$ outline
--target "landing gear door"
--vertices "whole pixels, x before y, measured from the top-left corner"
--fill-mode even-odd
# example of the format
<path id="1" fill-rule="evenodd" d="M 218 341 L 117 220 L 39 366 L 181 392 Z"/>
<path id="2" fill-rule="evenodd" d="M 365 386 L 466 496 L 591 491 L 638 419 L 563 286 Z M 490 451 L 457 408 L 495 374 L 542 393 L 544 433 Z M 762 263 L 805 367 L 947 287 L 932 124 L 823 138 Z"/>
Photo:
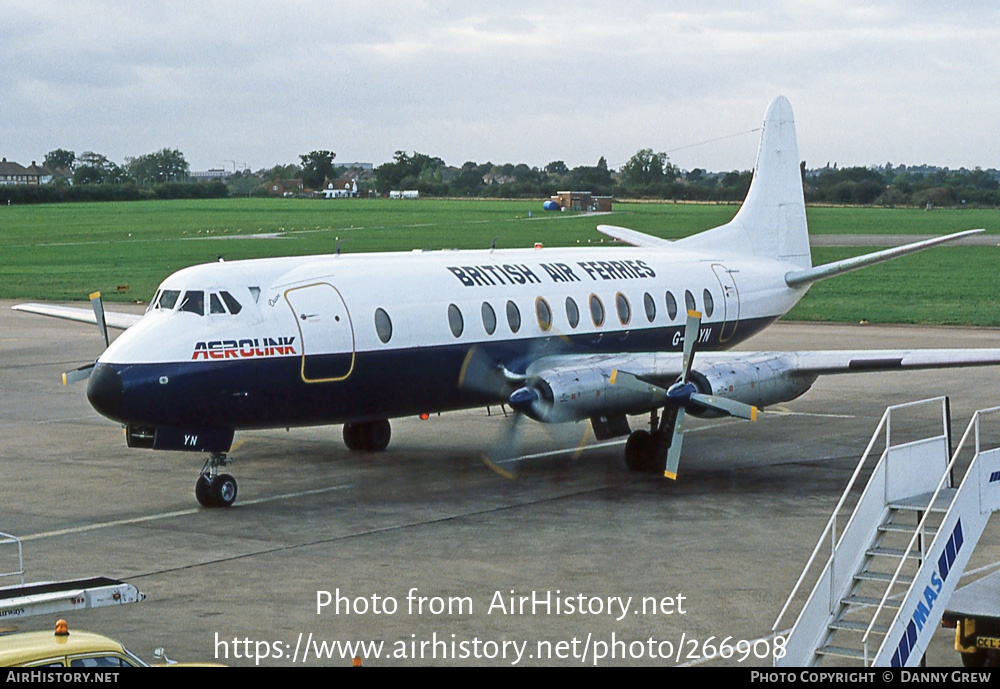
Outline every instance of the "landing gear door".
<path id="1" fill-rule="evenodd" d="M 740 315 L 740 303 L 738 290 L 733 276 L 735 272 L 729 270 L 721 264 L 713 264 L 712 268 L 720 284 L 723 294 L 724 316 L 719 338 L 719 342 L 725 342 L 732 338 L 737 329 Z"/>
<path id="2" fill-rule="evenodd" d="M 308 383 L 332 382 L 346 379 L 353 371 L 355 356 L 355 341 L 351 319 L 346 304 L 338 290 L 331 284 L 323 282 L 285 290 L 284 296 L 295 317 L 299 332 L 302 351 L 301 378 Z"/>

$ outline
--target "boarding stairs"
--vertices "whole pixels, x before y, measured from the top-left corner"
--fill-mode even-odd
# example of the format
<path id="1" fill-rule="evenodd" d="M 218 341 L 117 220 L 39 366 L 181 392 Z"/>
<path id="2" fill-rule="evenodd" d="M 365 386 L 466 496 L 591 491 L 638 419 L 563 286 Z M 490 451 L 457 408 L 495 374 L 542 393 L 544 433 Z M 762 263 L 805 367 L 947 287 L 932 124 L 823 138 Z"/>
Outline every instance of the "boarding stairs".
<path id="1" fill-rule="evenodd" d="M 23 550 L 21 540 L 12 535 L 0 532 L 0 545 L 7 557 L 0 559 L 0 582 L 5 578 L 14 579 L 17 583 L 0 587 L 0 628 L 12 621 L 33 616 L 51 614 L 139 602 L 145 599 L 145 595 L 138 591 L 133 585 L 117 580 L 104 577 L 56 581 L 47 581 L 26 583 L 24 577 Z"/>
<path id="2" fill-rule="evenodd" d="M 819 569 L 817 581 L 786 638 L 784 657 L 775 660 L 775 666 L 863 665 L 909 667 L 918 665 L 992 512 L 1000 508 L 1000 448 L 986 450 L 981 444 L 980 421 L 1000 411 L 999 407 L 976 412 L 954 453 L 950 448 L 950 426 L 948 398 L 938 398 L 888 407 L 812 554 L 772 629 L 776 636 L 804 581 Z M 920 408 L 923 413 L 940 411 L 940 425 L 929 435 L 904 442 L 893 441 L 894 419 Z M 848 507 L 853 489 L 884 433 L 884 448 L 852 513 Z M 966 447 L 973 451 L 973 457 L 958 488 L 954 480 L 956 460 Z M 821 570 L 819 554 L 830 552 Z"/>

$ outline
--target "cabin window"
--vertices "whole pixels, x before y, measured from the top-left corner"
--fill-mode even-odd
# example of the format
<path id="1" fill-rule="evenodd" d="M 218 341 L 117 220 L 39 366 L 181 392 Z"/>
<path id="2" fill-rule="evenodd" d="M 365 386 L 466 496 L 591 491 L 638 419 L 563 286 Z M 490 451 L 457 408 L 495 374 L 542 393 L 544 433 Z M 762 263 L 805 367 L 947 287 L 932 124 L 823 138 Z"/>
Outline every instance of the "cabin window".
<path id="1" fill-rule="evenodd" d="M 227 291 L 221 291 L 220 295 L 228 308 L 230 313 L 234 315 L 238 314 L 242 308 L 241 304 Z"/>
<path id="2" fill-rule="evenodd" d="M 376 331 L 379 338 L 383 343 L 388 343 L 392 335 L 392 326 L 390 317 L 385 310 L 381 308 L 377 308 L 374 315 L 374 319 Z M 460 313 L 458 318 L 461 318 Z"/>
<path id="3" fill-rule="evenodd" d="M 210 293 L 210 314 L 225 314 L 227 313 L 225 309 L 219 296 L 215 293 Z"/>
<path id="4" fill-rule="evenodd" d="M 176 290 L 164 290 L 159 297 L 158 308 L 169 310 L 174 308 L 180 295 L 180 291 Z"/>
<path id="5" fill-rule="evenodd" d="M 184 295 L 180 303 L 179 311 L 191 312 L 200 315 L 204 315 L 204 292 L 200 290 L 188 290 Z"/>
<path id="6" fill-rule="evenodd" d="M 670 291 L 667 291 L 665 296 L 668 316 L 671 321 L 675 320 L 677 315 L 678 307 L 676 299 Z"/>
<path id="7" fill-rule="evenodd" d="M 492 306 L 487 302 L 483 302 L 481 312 L 484 327 L 488 335 L 493 335 L 496 329 L 497 321 L 495 312 Z"/>
<path id="8" fill-rule="evenodd" d="M 623 326 L 629 324 L 631 317 L 631 308 L 627 298 L 620 292 L 616 294 L 616 307 L 619 319 L 619 320 Z"/>
<path id="9" fill-rule="evenodd" d="M 521 318 L 519 310 L 515 303 L 512 301 L 507 301 L 506 306 L 506 313 L 509 326 L 512 333 L 517 333 L 521 324 Z"/>
<path id="10" fill-rule="evenodd" d="M 550 306 L 544 298 L 538 297 L 535 303 L 537 320 L 540 328 L 544 333 L 550 330 L 552 325 L 552 314 Z"/>
<path id="11" fill-rule="evenodd" d="M 565 303 L 566 312 L 568 321 L 571 328 L 576 328 L 579 322 L 580 315 L 578 307 L 575 301 L 571 297 L 567 297 Z"/>
<path id="12" fill-rule="evenodd" d="M 651 324 L 654 320 L 656 315 L 656 310 L 655 301 L 651 295 L 648 292 L 644 294 L 643 302 L 644 300 L 644 307 L 647 319 Z"/>
<path id="13" fill-rule="evenodd" d="M 704 308 L 706 317 L 711 317 L 713 313 L 714 309 L 714 301 L 712 296 L 708 289 L 703 290 L 703 296 Z"/>
<path id="14" fill-rule="evenodd" d="M 464 329 L 464 321 L 460 309 L 454 304 L 450 304 L 448 308 L 448 319 L 450 328 L 455 338 L 460 337 Z"/>
<path id="15" fill-rule="evenodd" d="M 685 292 L 685 304 L 688 311 L 697 311 L 695 299 L 692 293 L 688 289 Z"/>
<path id="16" fill-rule="evenodd" d="M 590 295 L 589 304 L 592 319 L 595 326 L 600 327 L 603 325 L 605 317 L 604 307 L 602 302 L 595 294 Z"/>

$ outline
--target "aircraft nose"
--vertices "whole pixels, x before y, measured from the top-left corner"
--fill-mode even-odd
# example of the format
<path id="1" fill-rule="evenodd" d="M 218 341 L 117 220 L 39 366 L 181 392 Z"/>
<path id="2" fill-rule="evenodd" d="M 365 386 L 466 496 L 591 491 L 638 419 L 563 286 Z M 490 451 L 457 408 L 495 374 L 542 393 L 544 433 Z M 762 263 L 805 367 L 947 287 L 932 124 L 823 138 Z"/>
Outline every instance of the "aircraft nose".
<path id="1" fill-rule="evenodd" d="M 117 371 L 113 367 L 106 364 L 98 364 L 90 376 L 87 389 L 87 397 L 94 409 L 103 415 L 113 419 L 120 419 L 120 409 L 123 396 L 123 386 L 121 378 Z"/>

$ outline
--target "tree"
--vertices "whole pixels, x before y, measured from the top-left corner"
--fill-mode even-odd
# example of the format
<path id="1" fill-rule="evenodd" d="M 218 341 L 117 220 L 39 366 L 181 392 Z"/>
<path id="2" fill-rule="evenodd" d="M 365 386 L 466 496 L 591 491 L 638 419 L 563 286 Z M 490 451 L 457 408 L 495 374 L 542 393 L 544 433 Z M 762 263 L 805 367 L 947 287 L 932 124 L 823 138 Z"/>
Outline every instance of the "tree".
<path id="1" fill-rule="evenodd" d="M 188 175 L 189 165 L 180 150 L 163 148 L 159 151 L 134 158 L 126 158 L 126 165 L 129 174 L 136 182 L 142 186 L 172 181 L 185 181 Z"/>
<path id="2" fill-rule="evenodd" d="M 544 167 L 546 173 L 553 175 L 565 175 L 569 173 L 569 169 L 563 160 L 559 160 L 551 162 Z"/>
<path id="3" fill-rule="evenodd" d="M 73 184 L 100 184 L 121 182 L 123 177 L 122 170 L 118 165 L 109 160 L 106 156 L 90 151 L 86 151 L 76 158 L 73 174 Z"/>
<path id="4" fill-rule="evenodd" d="M 315 150 L 300 156 L 301 164 L 301 178 L 306 188 L 321 189 L 326 179 L 334 179 L 337 175 L 333 161 L 337 155 L 333 152 L 325 150 Z"/>
<path id="5" fill-rule="evenodd" d="M 381 193 L 386 193 L 392 190 L 419 189 L 423 194 L 440 195 L 447 192 L 447 185 L 443 184 L 442 175 L 445 164 L 441 158 L 428 156 L 414 151 L 412 156 L 400 150 L 395 152 L 393 162 L 385 163 L 375 169 L 377 190 Z"/>
<path id="6" fill-rule="evenodd" d="M 662 195 L 666 185 L 676 179 L 679 171 L 669 163 L 667 154 L 663 152 L 655 153 L 652 149 L 646 148 L 635 153 L 623 167 L 621 173 L 621 182 L 627 192 L 639 195 Z"/>
<path id="7" fill-rule="evenodd" d="M 597 195 L 607 195 L 611 193 L 613 185 L 613 181 L 605 159 L 602 155 L 595 167 L 584 166 L 573 168 L 568 175 L 567 183 L 573 190 L 587 190 Z"/>
<path id="8" fill-rule="evenodd" d="M 72 170 L 76 157 L 73 151 L 62 149 L 56 149 L 46 154 L 43 165 L 51 171 L 60 170 Z"/>

